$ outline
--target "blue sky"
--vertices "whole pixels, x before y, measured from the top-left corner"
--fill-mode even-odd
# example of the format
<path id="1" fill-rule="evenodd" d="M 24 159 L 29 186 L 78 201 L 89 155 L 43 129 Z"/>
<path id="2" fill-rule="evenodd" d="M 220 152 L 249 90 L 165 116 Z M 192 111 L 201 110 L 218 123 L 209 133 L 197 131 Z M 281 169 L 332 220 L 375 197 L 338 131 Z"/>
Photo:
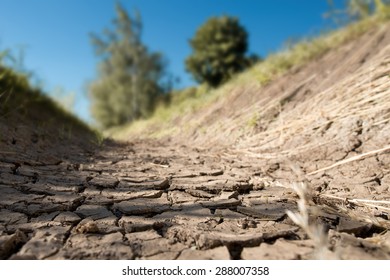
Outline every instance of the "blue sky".
<path id="1" fill-rule="evenodd" d="M 25 68 L 35 73 L 34 75 L 43 81 L 45 90 L 49 92 L 60 86 L 67 92 L 76 93 L 75 113 L 85 120 L 90 122 L 89 105 L 85 90 L 87 82 L 96 78 L 96 68 L 98 61 L 91 46 L 89 34 L 92 32 L 98 34 L 106 27 L 110 27 L 115 14 L 115 0 L 0 0 L 0 50 L 9 48 L 16 54 L 23 49 Z M 263 56 L 282 48 L 284 42 L 290 38 L 301 38 L 314 35 L 330 27 L 331 22 L 322 17 L 328 10 L 327 0 L 122 0 L 121 2 L 130 13 L 136 7 L 140 12 L 144 23 L 143 42 L 152 50 L 164 53 L 169 62 L 169 71 L 181 80 L 178 88 L 196 84 L 185 71 L 184 60 L 191 52 L 188 42 L 199 26 L 212 16 L 230 15 L 238 17 L 249 34 L 249 51 Z M 334 1 L 341 5 L 343 0 Z"/>

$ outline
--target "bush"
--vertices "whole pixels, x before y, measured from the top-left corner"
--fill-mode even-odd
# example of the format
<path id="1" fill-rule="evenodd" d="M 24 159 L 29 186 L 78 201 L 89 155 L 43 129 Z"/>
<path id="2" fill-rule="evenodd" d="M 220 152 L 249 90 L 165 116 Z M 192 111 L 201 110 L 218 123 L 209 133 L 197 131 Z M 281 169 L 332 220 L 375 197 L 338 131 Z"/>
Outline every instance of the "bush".
<path id="1" fill-rule="evenodd" d="M 247 51 L 248 45 L 247 39 L 248 35 L 245 29 L 239 23 L 238 19 L 232 17 L 224 16 L 219 18 L 215 17 L 210 19 L 198 29 L 194 37 L 190 42 L 193 52 L 186 60 L 186 70 L 191 73 L 196 81 L 200 83 L 206 83 L 211 86 L 215 87 L 227 81 L 235 74 L 242 71 L 249 66 L 258 60 L 258 56 L 253 55 L 249 57 L 244 56 Z"/>

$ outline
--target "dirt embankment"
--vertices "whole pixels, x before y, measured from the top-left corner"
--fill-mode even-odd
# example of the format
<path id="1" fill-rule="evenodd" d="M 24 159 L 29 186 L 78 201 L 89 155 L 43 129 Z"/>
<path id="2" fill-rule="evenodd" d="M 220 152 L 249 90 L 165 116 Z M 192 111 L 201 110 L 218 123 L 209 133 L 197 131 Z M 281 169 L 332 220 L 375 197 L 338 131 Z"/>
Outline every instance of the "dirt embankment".
<path id="1" fill-rule="evenodd" d="M 390 259 L 389 229 L 390 173 L 390 29 L 388 25 L 369 32 L 358 39 L 334 50 L 304 66 L 294 69 L 262 89 L 254 83 L 236 89 L 228 97 L 192 115 L 183 116 L 178 125 L 183 127 L 191 119 L 197 119 L 198 126 L 187 128 L 179 135 L 157 141 L 107 142 L 101 146 L 91 142 L 80 129 L 72 132 L 58 130 L 62 122 L 44 125 L 31 118 L 2 117 L 0 123 L 2 135 L 0 145 L 0 258 L 5 259 L 241 259 L 308 259 L 322 257 L 348 259 Z M 307 185 L 305 213 L 309 214 L 310 229 L 297 226 L 286 214 L 287 210 L 298 212 L 298 198 L 293 185 Z M 310 228 L 320 225 L 324 234 L 311 235 Z"/>

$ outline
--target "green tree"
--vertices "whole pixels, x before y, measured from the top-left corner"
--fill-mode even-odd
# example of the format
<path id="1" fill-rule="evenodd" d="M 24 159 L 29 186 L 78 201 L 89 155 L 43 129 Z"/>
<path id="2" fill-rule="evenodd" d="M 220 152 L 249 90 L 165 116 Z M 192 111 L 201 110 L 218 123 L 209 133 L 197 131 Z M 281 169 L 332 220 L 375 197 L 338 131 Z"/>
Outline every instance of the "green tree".
<path id="1" fill-rule="evenodd" d="M 200 83 L 206 83 L 214 87 L 219 85 L 227 81 L 235 74 L 243 70 L 254 63 L 258 60 L 258 56 L 245 57 L 247 51 L 248 45 L 247 39 L 248 35 L 245 29 L 239 23 L 238 19 L 233 17 L 224 16 L 210 18 L 207 22 L 198 29 L 195 35 L 190 41 L 193 52 L 185 61 L 187 71 L 191 73 L 196 81 Z"/>
<path id="2" fill-rule="evenodd" d="M 149 115 L 152 111 L 158 98 L 165 93 L 165 88 L 162 83 L 165 73 L 165 64 L 161 53 L 151 53 L 141 41 L 142 25 L 140 14 L 136 12 L 134 17 L 130 17 L 124 8 L 120 4 L 116 4 L 116 17 L 114 21 L 115 30 L 105 29 L 102 38 L 92 33 L 91 39 L 97 55 L 102 59 L 99 65 L 99 78 L 89 85 L 89 93 L 92 103 L 91 109 L 93 116 L 103 128 L 121 125 Z"/>

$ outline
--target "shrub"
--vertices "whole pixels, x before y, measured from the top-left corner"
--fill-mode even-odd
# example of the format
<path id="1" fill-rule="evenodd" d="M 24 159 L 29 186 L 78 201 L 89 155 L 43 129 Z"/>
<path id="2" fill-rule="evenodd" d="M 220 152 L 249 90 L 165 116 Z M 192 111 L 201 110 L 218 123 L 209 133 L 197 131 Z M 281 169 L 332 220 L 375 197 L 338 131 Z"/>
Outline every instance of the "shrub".
<path id="1" fill-rule="evenodd" d="M 238 19 L 232 17 L 224 16 L 219 18 L 215 17 L 211 18 L 203 25 L 198 29 L 195 35 L 190 41 L 193 52 L 186 60 L 186 70 L 191 73 L 196 81 L 200 83 L 206 83 L 211 86 L 215 87 L 229 80 L 235 73 L 240 72 L 258 60 L 258 56 L 253 55 L 249 57 L 244 56 L 247 51 L 248 45 L 247 39 L 248 35 L 245 29 L 239 23 Z"/>

